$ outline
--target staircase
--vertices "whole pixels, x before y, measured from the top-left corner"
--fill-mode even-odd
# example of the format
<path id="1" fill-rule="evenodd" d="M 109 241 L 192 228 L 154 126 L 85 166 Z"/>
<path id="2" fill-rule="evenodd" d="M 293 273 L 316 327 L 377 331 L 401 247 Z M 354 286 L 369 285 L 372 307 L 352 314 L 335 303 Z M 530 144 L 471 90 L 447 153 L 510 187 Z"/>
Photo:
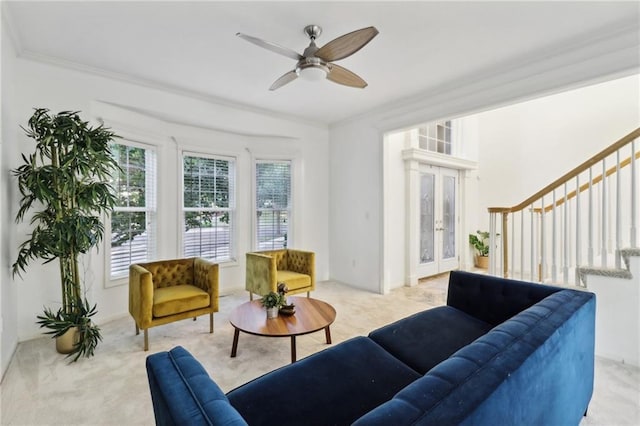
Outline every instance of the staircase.
<path id="1" fill-rule="evenodd" d="M 583 287 L 595 292 L 600 302 L 596 317 L 596 354 L 640 365 L 640 315 L 637 308 L 640 303 L 640 280 L 639 215 L 638 204 L 640 192 L 638 140 L 640 136 L 639 127 L 522 202 L 512 207 L 490 207 L 490 247 L 497 247 L 490 259 L 489 274 L 558 285 Z"/>

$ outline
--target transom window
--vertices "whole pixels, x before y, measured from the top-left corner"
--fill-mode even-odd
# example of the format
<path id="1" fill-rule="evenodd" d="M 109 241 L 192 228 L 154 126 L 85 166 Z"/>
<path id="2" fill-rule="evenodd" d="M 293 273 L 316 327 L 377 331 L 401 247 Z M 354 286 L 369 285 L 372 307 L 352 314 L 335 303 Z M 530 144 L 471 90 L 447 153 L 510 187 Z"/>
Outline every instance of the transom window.
<path id="1" fill-rule="evenodd" d="M 291 220 L 291 161 L 268 161 L 258 160 L 255 165 L 256 187 L 256 249 L 261 250 L 286 248 L 289 241 L 289 227 Z"/>
<path id="2" fill-rule="evenodd" d="M 145 262 L 154 258 L 156 250 L 156 155 L 154 150 L 136 145 L 120 144 L 111 144 L 111 151 L 122 171 L 112 177 L 112 184 L 116 192 L 117 201 L 111 216 L 110 224 L 111 240 L 109 259 L 110 278 L 113 280 L 127 276 L 129 267 L 133 263 Z"/>
<path id="3" fill-rule="evenodd" d="M 444 121 L 440 122 L 432 123 L 418 127 L 419 147 L 428 151 L 440 153 L 448 155 L 452 154 L 452 121 Z"/>
<path id="4" fill-rule="evenodd" d="M 210 260 L 223 261 L 234 259 L 233 231 L 235 211 L 235 159 L 228 157 L 216 157 L 185 153 L 183 159 L 183 231 L 182 236 L 183 256 L 188 257 L 202 257 Z"/>

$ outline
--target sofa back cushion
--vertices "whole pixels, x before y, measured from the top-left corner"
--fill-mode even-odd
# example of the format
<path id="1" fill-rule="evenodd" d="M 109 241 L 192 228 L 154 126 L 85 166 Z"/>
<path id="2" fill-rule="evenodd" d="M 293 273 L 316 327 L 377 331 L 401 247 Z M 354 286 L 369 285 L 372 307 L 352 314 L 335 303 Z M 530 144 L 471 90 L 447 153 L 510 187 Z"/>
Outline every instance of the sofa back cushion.
<path id="1" fill-rule="evenodd" d="M 494 326 L 503 322 L 552 294 L 560 290 L 560 288 L 528 282 L 502 278 L 460 271 L 452 271 L 450 274 L 447 299 L 447 305 L 454 307 Z"/>
<path id="2" fill-rule="evenodd" d="M 161 426 L 188 425 L 238 426 L 247 424 L 235 409 L 230 405 L 226 396 L 216 384 L 210 378 L 200 363 L 187 351 L 179 346 L 168 352 L 160 352 L 147 357 L 146 365 L 156 424 Z"/>
<path id="3" fill-rule="evenodd" d="M 355 425 L 427 425 L 472 424 L 482 425 L 557 424 L 578 424 L 586 410 L 593 391 L 595 308 L 595 296 L 591 293 L 569 290 L 562 290 L 550 296 L 497 327 L 471 344 L 463 348 L 434 368 L 427 374 L 402 390 L 391 400 L 359 419 Z"/>

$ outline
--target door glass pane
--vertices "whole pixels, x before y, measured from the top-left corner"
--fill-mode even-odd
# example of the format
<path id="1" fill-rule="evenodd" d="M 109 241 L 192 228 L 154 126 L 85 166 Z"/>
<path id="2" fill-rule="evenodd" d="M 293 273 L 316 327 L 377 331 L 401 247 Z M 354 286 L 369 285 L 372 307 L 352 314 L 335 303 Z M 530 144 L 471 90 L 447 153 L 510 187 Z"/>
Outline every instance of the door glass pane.
<path id="1" fill-rule="evenodd" d="M 424 174 L 421 176 L 420 203 L 420 263 L 434 262 L 434 210 L 435 176 L 432 174 Z"/>
<path id="2" fill-rule="evenodd" d="M 455 203 L 456 179 L 452 176 L 443 176 L 442 182 L 443 188 L 443 201 L 443 234 L 442 247 L 443 259 L 449 259 L 455 257 L 456 251 L 455 242 L 456 240 L 455 235 L 456 231 L 455 227 L 456 207 Z"/>

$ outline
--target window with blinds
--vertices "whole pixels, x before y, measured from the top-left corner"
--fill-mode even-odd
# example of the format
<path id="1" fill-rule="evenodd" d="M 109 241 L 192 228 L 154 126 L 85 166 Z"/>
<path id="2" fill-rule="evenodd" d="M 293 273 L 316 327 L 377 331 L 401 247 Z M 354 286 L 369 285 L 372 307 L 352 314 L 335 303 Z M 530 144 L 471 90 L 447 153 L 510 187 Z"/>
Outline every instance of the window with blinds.
<path id="1" fill-rule="evenodd" d="M 255 165 L 256 187 L 256 242 L 258 250 L 286 248 L 288 244 L 288 232 L 291 219 L 291 161 L 262 161 L 258 160 Z"/>
<path id="2" fill-rule="evenodd" d="M 115 189 L 117 197 L 117 203 L 111 215 L 110 227 L 111 233 L 111 241 L 109 257 L 110 278 L 113 280 L 127 276 L 130 264 L 148 261 L 155 257 L 156 245 L 156 156 L 153 150 L 134 145 L 120 144 L 111 144 L 111 151 L 122 170 L 112 180 L 112 184 Z"/>
<path id="3" fill-rule="evenodd" d="M 233 260 L 235 257 L 233 241 L 233 230 L 235 211 L 235 159 L 227 157 L 210 157 L 194 154 L 184 153 L 183 158 L 183 234 L 182 241 L 184 257 L 191 257 L 195 256 L 218 261 Z"/>

